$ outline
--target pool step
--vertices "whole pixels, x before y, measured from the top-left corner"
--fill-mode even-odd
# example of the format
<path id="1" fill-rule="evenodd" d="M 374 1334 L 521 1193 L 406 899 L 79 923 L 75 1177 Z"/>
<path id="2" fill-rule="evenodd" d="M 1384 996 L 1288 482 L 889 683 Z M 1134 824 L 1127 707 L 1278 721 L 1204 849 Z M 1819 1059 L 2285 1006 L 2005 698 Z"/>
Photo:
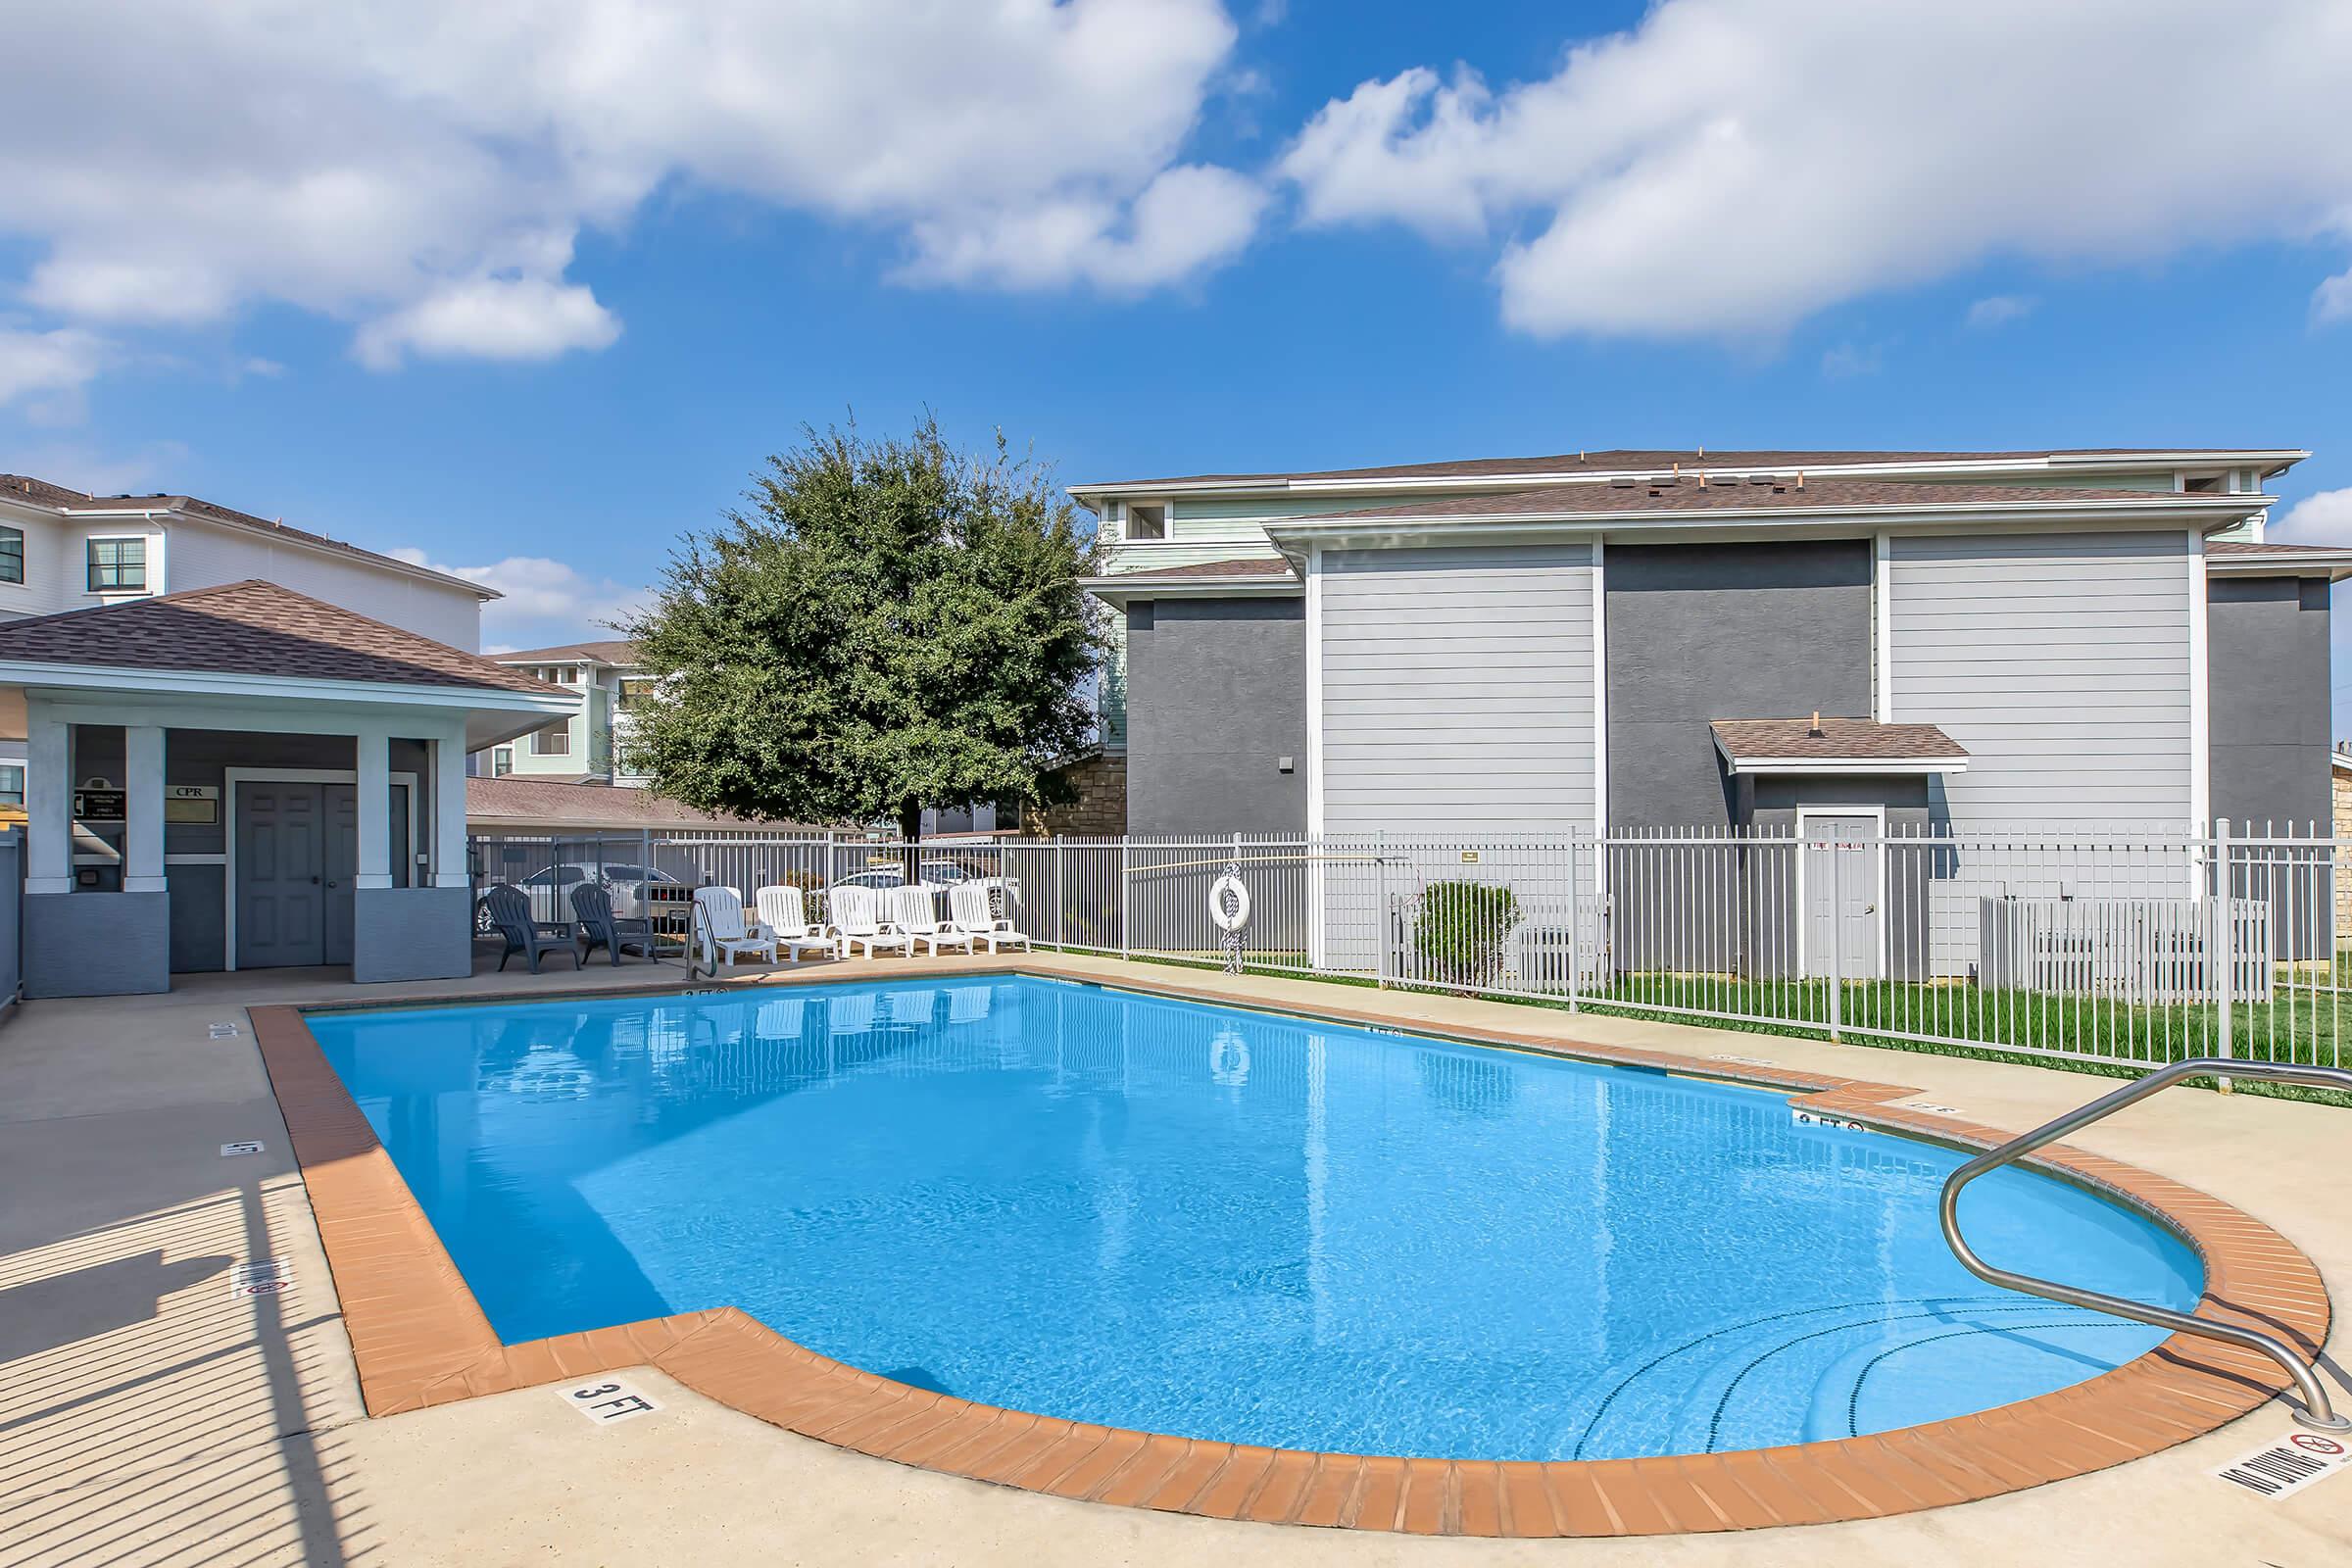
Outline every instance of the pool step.
<path id="1" fill-rule="evenodd" d="M 1799 1308 L 1718 1326 L 1604 1370 L 1580 1390 L 1564 1436 L 1562 1457 L 1595 1458 L 1756 1447 L 1822 1440 L 1927 1421 L 2005 1401 L 2003 1390 L 2014 1382 L 2022 1397 L 2034 1378 L 2047 1388 L 2054 1359 L 2062 1375 L 2089 1376 L 2115 1360 L 2117 1331 L 2136 1331 L 2137 1325 L 2010 1295 L 1855 1300 Z"/>

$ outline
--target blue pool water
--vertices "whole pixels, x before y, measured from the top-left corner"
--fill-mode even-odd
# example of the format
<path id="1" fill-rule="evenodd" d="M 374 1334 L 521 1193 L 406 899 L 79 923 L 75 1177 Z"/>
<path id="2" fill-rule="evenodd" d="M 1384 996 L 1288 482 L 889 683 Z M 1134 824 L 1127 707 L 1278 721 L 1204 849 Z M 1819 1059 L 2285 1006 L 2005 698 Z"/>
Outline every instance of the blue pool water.
<path id="1" fill-rule="evenodd" d="M 978 977 L 732 994 L 315 1014 L 309 1021 L 506 1342 L 732 1303 L 816 1350 L 885 1375 L 986 1402 L 1188 1436 L 1348 1451 L 1497 1458 L 1613 1457 L 1760 1446 L 1901 1427 L 2009 1402 L 2090 1377 L 2149 1349 L 2160 1331 L 1992 1290 L 1952 1261 L 1935 1224 L 1936 1189 L 1959 1155 L 1890 1137 L 1796 1124 L 1782 1095 L 1025 978 Z M 2162 1228 L 2055 1180 L 2005 1170 L 1972 1187 L 1962 1216 L 1989 1259 L 2184 1309 L 2200 1293 L 2196 1258 Z"/>

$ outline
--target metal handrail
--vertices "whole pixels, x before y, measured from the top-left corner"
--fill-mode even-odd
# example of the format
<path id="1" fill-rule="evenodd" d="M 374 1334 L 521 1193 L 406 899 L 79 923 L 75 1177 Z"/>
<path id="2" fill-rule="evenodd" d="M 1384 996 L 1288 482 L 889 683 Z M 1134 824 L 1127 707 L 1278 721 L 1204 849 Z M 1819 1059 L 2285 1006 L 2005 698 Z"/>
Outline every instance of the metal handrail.
<path id="1" fill-rule="evenodd" d="M 2013 1291 L 2243 1347 L 2271 1356 L 2291 1376 L 2305 1407 L 2292 1413 L 2299 1425 L 2334 1433 L 2352 1429 L 2352 1419 L 2336 1412 L 2321 1380 L 2292 1347 L 2267 1333 L 2009 1271 L 1985 1263 L 1965 1242 L 1957 1221 L 1959 1193 L 1972 1181 L 2186 1078 L 2200 1076 L 2279 1082 L 2352 1093 L 2352 1069 L 2208 1057 L 2191 1059 L 2156 1068 L 2137 1080 L 1980 1155 L 1959 1167 L 1942 1187 L 1939 1215 L 1943 1238 L 1960 1262 L 1980 1279 Z"/>

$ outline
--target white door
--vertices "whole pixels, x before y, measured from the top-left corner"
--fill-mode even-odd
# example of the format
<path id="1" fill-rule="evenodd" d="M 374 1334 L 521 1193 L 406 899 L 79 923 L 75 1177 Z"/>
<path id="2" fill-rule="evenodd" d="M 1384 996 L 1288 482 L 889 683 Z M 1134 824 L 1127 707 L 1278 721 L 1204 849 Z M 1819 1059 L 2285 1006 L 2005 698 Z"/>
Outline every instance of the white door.
<path id="1" fill-rule="evenodd" d="M 1804 956 L 1806 975 L 1853 980 L 1880 977 L 1878 887 L 1881 824 L 1874 814 L 1806 814 L 1802 821 Z"/>

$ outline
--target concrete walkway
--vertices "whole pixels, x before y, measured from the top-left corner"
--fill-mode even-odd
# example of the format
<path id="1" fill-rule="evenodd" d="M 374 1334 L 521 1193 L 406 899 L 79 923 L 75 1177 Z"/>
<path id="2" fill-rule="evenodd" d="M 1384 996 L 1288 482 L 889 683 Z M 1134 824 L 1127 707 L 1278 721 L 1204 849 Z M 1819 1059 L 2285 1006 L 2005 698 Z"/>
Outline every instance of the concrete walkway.
<path id="1" fill-rule="evenodd" d="M 1887 1521 L 1695 1538 L 1521 1544 L 1389 1537 L 1235 1524 L 1060 1501 L 886 1464 L 771 1429 L 643 1370 L 630 1377 L 665 1406 L 659 1414 L 600 1430 L 540 1388 L 372 1421 L 363 1414 L 331 1281 L 242 1011 L 246 1004 L 362 997 L 326 971 L 193 978 L 169 997 L 25 1004 L 0 1032 L 0 1565 L 18 1564 L 1012 1563 L 1028 1568 L 1064 1564 L 1942 1563 L 2324 1564 L 2352 1561 L 2352 1480 L 2339 1475 L 2281 1502 L 2257 1501 L 2205 1472 L 2292 1429 L 2278 1405 L 2150 1459 L 2024 1494 Z M 2352 1300 L 2352 1208 L 2343 1198 L 2352 1111 L 2181 1090 L 2091 1131 L 2082 1145 L 2204 1188 L 2282 1229 L 2320 1264 L 2339 1304 Z M 2021 1128 L 2093 1096 L 2104 1081 L 2042 1070 L 1299 982 L 1221 979 L 1269 1004 L 1381 1006 L 1408 1026 L 1494 1026 L 1706 1056 L 1728 1054 L 1915 1086 L 1973 1119 Z M 401 988 L 402 994 L 554 991 L 682 979 L 676 967 L 602 966 Z M 266 1256 L 286 1264 L 292 1283 L 278 1294 L 234 1295 L 231 1268 Z M 1106 960 L 1040 958 L 1038 967 L 1107 979 L 1132 971 Z M 933 967 L 884 959 L 839 967 L 842 977 Z M 222 1157 L 220 1145 L 259 1139 L 262 1154 Z"/>

